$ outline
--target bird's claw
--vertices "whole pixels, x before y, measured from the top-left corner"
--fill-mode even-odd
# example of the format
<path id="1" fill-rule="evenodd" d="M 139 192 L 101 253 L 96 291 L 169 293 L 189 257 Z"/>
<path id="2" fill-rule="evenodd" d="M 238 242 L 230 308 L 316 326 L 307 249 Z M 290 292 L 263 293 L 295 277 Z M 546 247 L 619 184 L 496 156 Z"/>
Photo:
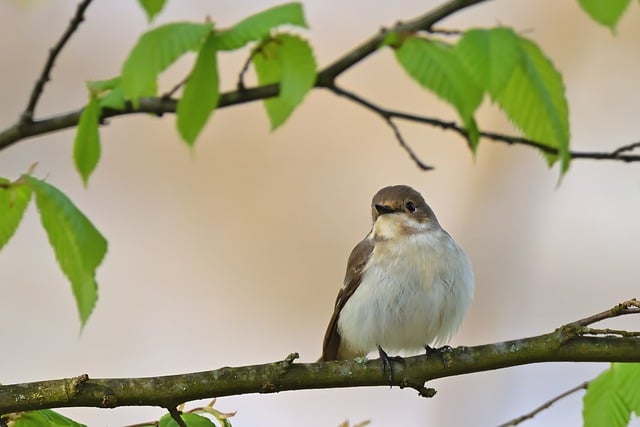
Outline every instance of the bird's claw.
<path id="1" fill-rule="evenodd" d="M 390 356 L 384 351 L 380 345 L 377 346 L 383 368 L 383 373 L 387 373 L 390 387 L 393 385 L 393 371 L 391 361 L 399 362 L 404 364 L 404 359 L 400 356 Z"/>

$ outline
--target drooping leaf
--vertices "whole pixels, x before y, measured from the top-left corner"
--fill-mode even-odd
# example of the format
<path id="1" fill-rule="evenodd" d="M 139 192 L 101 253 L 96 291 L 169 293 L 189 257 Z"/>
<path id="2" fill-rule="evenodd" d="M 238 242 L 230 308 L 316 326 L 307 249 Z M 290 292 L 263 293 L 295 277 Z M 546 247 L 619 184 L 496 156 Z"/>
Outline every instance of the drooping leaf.
<path id="1" fill-rule="evenodd" d="M 87 186 L 89 177 L 96 167 L 100 157 L 99 119 L 101 111 L 100 101 L 92 92 L 89 102 L 81 114 L 77 128 L 74 144 L 74 163 L 83 180 L 84 185 Z"/>
<path id="2" fill-rule="evenodd" d="M 561 161 L 561 171 L 564 175 L 568 168 L 570 160 L 569 149 L 569 125 L 568 108 L 562 76 L 535 43 L 530 40 L 520 37 L 521 63 L 515 68 L 503 90 L 497 94 L 496 101 L 501 108 L 507 115 L 523 132 L 526 137 L 542 143 L 558 150 L 559 155 L 545 154 L 550 165 L 554 163 L 559 157 Z"/>
<path id="3" fill-rule="evenodd" d="M 187 426 L 192 427 L 215 427 L 215 425 L 210 419 L 196 414 L 190 413 L 182 413 L 181 417 Z M 166 414 L 160 419 L 158 423 L 158 427 L 179 427 L 177 422 L 172 418 L 170 414 Z"/>
<path id="4" fill-rule="evenodd" d="M 286 25 L 291 25 L 304 28 L 308 28 L 305 20 L 302 5 L 299 3 L 286 3 L 288 4 L 279 5 L 250 16 L 236 24 L 229 29 L 222 31 L 218 34 L 218 42 L 219 50 L 235 50 L 240 48 L 252 41 L 260 40 L 265 38 L 269 35 L 271 30 L 279 26 Z"/>
<path id="5" fill-rule="evenodd" d="M 49 409 L 42 410 L 38 410 L 21 413 L 19 417 L 15 418 L 13 426 L 17 427 L 86 427 L 86 426 Z"/>
<path id="6" fill-rule="evenodd" d="M 97 268 L 101 263 L 106 253 L 107 243 L 102 235 L 87 218 L 60 190 L 45 182 L 31 176 L 24 176 L 26 181 L 34 192 L 42 223 L 61 269 L 71 283 L 82 326 L 84 326 L 97 300 L 97 284 L 95 278 Z"/>
<path id="7" fill-rule="evenodd" d="M 510 28 L 499 27 L 491 29 L 474 29 L 466 32 L 456 45 L 456 52 L 468 72 L 479 86 L 486 90 L 494 100 L 502 91 L 515 69 L 521 62 L 520 38 Z"/>
<path id="8" fill-rule="evenodd" d="M 147 16 L 149 22 L 153 21 L 156 15 L 160 13 L 165 6 L 166 0 L 138 0 L 140 5 L 144 10 Z"/>
<path id="9" fill-rule="evenodd" d="M 583 423 L 584 427 L 623 427 L 627 426 L 630 419 L 631 411 L 618 391 L 618 384 L 616 368 L 617 364 L 613 364 L 610 368 L 603 372 L 590 383 L 583 399 Z"/>
<path id="10" fill-rule="evenodd" d="M 482 101 L 483 91 L 471 77 L 465 69 L 452 46 L 443 42 L 435 40 L 429 40 L 417 37 L 410 37 L 405 39 L 401 46 L 395 49 L 396 58 L 405 71 L 416 81 L 456 108 L 469 133 L 469 139 L 473 149 L 477 146 L 478 138 L 477 127 L 473 118 L 474 113 Z"/>
<path id="11" fill-rule="evenodd" d="M 31 188 L 23 183 L 12 183 L 8 180 L 4 178 L 0 178 L 0 250 L 8 242 L 15 232 L 22 218 L 31 198 Z"/>
<path id="12" fill-rule="evenodd" d="M 123 65 L 121 73 L 121 85 L 125 97 L 131 100 L 136 106 L 140 97 L 157 95 L 157 79 L 158 75 L 188 51 L 199 48 L 213 28 L 213 23 L 194 23 L 182 22 L 168 24 L 158 27 L 143 34 L 130 53 Z"/>
<path id="13" fill-rule="evenodd" d="M 280 92 L 277 97 L 264 100 L 264 104 L 273 130 L 284 123 L 314 85 L 316 77 L 316 64 L 312 49 L 306 40 L 291 34 L 279 34 L 258 47 L 253 54 L 252 59 L 258 78 L 259 85 L 263 85 L 280 82 Z"/>
<path id="14" fill-rule="evenodd" d="M 219 81 L 217 63 L 216 37 L 211 33 L 201 48 L 196 61 L 177 106 L 177 127 L 182 137 L 189 146 L 193 144 L 216 107 L 219 99 Z"/>
<path id="15" fill-rule="evenodd" d="M 578 1 L 582 8 L 592 19 L 601 24 L 608 27 L 615 32 L 615 28 L 619 20 L 627 8 L 631 0 L 578 0 Z"/>

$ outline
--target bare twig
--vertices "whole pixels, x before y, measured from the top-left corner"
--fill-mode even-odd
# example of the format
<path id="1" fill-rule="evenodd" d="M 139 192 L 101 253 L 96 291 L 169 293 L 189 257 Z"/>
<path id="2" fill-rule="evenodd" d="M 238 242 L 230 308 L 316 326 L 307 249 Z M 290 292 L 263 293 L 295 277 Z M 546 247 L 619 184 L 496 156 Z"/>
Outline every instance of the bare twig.
<path id="1" fill-rule="evenodd" d="M 242 91 L 246 90 L 246 87 L 244 81 L 244 77 L 246 74 L 248 70 L 252 60 L 254 54 L 253 50 L 246 60 L 238 75 L 238 80 L 236 86 L 238 91 Z"/>
<path id="2" fill-rule="evenodd" d="M 547 409 L 555 403 L 560 400 L 576 392 L 581 390 L 585 390 L 588 386 L 590 382 L 588 381 L 577 386 L 562 393 L 546 402 L 532 411 L 498 426 L 499 427 L 506 427 L 515 426 L 525 421 L 534 417 L 542 411 Z"/>
<path id="3" fill-rule="evenodd" d="M 571 326 L 573 325 L 583 327 L 587 326 L 600 321 L 629 314 L 635 314 L 640 313 L 640 301 L 634 298 L 617 305 L 610 309 L 571 323 L 566 326 Z"/>
<path id="4" fill-rule="evenodd" d="M 84 20 L 84 14 L 92 0 L 84 0 L 79 3 L 73 16 L 68 26 L 57 43 L 49 50 L 49 55 L 42 71 L 36 83 L 33 88 L 26 108 L 22 114 L 19 123 L 26 125 L 32 122 L 36 106 L 43 92 L 44 86 L 50 79 L 50 74 L 53 67 L 58 56 L 70 38 Z"/>
<path id="5" fill-rule="evenodd" d="M 431 28 L 428 32 L 432 34 L 438 34 L 448 36 L 458 36 L 464 34 L 464 32 L 460 30 L 456 30 L 440 28 Z"/>
<path id="6" fill-rule="evenodd" d="M 632 331 L 619 330 L 606 328 L 602 329 L 592 328 L 584 328 L 582 332 L 583 335 L 600 335 L 609 336 L 632 337 L 640 337 L 640 332 Z"/>
<path id="7" fill-rule="evenodd" d="M 622 146 L 618 148 L 611 153 L 616 154 L 621 154 L 621 153 L 635 150 L 636 148 L 640 148 L 640 142 L 635 142 L 627 145 Z"/>
<path id="8" fill-rule="evenodd" d="M 172 96 L 182 87 L 186 84 L 190 76 L 186 76 L 171 88 L 171 89 L 161 96 L 162 99 L 167 100 L 171 99 Z"/>
<path id="9" fill-rule="evenodd" d="M 416 164 L 420 169 L 425 170 L 430 170 L 434 169 L 433 167 L 428 165 L 421 161 L 412 149 L 406 142 L 403 137 L 398 127 L 393 121 L 391 117 L 384 117 L 386 123 L 390 126 L 393 131 L 396 138 L 402 148 L 408 153 L 410 157 Z"/>

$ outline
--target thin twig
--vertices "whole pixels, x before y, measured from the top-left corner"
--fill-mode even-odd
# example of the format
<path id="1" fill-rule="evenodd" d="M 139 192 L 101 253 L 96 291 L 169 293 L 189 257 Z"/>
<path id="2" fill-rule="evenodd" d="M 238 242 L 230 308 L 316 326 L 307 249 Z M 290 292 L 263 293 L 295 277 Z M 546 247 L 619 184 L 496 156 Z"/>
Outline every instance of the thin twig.
<path id="1" fill-rule="evenodd" d="M 41 73 L 33 88 L 26 108 L 22 114 L 19 123 L 25 125 L 32 122 L 36 106 L 43 92 L 44 86 L 50 79 L 50 74 L 53 67 L 58 56 L 70 38 L 84 20 L 84 14 L 92 0 L 84 0 L 79 3 L 73 16 L 68 26 L 57 43 L 49 50 L 49 56 Z"/>
<path id="2" fill-rule="evenodd" d="M 590 382 L 587 381 L 573 388 L 562 393 L 550 400 L 546 402 L 532 411 L 519 417 L 498 426 L 499 427 L 504 427 L 515 426 L 527 420 L 532 418 L 542 411 L 547 409 L 555 403 L 560 400 L 578 391 L 583 390 L 587 388 Z"/>
<path id="3" fill-rule="evenodd" d="M 244 77 L 246 74 L 248 70 L 252 60 L 254 54 L 253 50 L 252 53 L 249 55 L 240 71 L 238 76 L 238 80 L 236 86 L 238 91 L 242 91 L 246 90 L 246 87 L 244 81 Z"/>
<path id="4" fill-rule="evenodd" d="M 584 327 L 600 321 L 624 315 L 640 313 L 640 301 L 634 298 L 619 304 L 610 309 L 571 323 L 566 326 L 573 326 Z"/>
<path id="5" fill-rule="evenodd" d="M 621 153 L 635 150 L 636 148 L 640 148 L 640 142 L 635 142 L 627 145 L 622 146 L 618 148 L 611 153 L 616 154 L 621 154 Z"/>
<path id="6" fill-rule="evenodd" d="M 186 84 L 190 76 L 186 76 L 180 81 L 171 89 L 161 96 L 161 99 L 169 100 L 178 90 Z"/>
<path id="7" fill-rule="evenodd" d="M 584 328 L 582 332 L 583 335 L 604 335 L 609 336 L 632 337 L 640 337 L 640 332 L 633 331 L 619 330 L 606 328 L 602 329 L 590 328 Z"/>
<path id="8" fill-rule="evenodd" d="M 439 28 L 431 28 L 428 32 L 432 34 L 438 34 L 448 36 L 459 36 L 465 33 L 463 32 L 465 31 L 458 30 Z"/>
<path id="9" fill-rule="evenodd" d="M 412 149 L 406 142 L 403 137 L 398 127 L 393 121 L 391 117 L 387 117 L 383 116 L 385 121 L 392 129 L 397 140 L 402 148 L 408 153 L 410 157 L 416 164 L 420 169 L 425 170 L 431 170 L 435 168 L 428 165 L 421 161 Z"/>

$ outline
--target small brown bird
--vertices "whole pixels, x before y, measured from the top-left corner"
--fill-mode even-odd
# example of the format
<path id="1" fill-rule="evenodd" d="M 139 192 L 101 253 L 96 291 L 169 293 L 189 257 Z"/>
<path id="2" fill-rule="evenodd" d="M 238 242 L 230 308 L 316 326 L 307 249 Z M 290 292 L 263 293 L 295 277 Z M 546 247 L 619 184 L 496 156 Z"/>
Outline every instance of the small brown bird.
<path id="1" fill-rule="evenodd" d="M 440 225 L 434 213 L 419 193 L 409 186 L 397 185 L 383 188 L 372 199 L 373 225 L 371 231 L 352 251 L 348 261 L 344 283 L 337 296 L 334 312 L 330 320 L 324 339 L 321 361 L 353 358 L 366 355 L 378 348 L 383 359 L 387 357 L 385 351 L 410 351 L 422 349 L 431 344 L 445 344 L 459 327 L 473 297 L 474 279 L 469 259 L 458 245 Z"/>

